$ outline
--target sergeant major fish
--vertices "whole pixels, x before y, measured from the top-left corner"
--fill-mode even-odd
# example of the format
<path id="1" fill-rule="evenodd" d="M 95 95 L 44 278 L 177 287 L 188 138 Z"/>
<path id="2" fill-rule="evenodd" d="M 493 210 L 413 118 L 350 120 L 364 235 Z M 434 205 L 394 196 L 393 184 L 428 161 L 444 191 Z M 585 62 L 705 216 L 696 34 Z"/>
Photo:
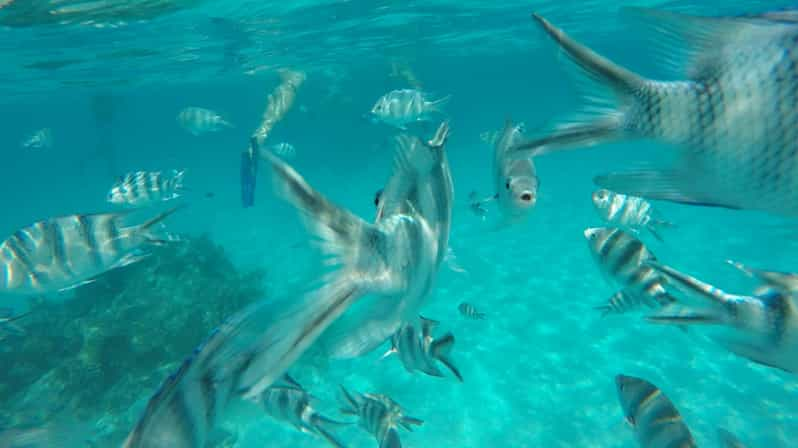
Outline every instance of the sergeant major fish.
<path id="1" fill-rule="evenodd" d="M 162 244 L 165 238 L 154 231 L 154 226 L 160 223 L 180 207 L 175 207 L 141 224 L 126 225 L 127 213 L 111 213 L 63 216 L 40 221 L 19 230 L 0 244 L 0 289 L 8 293 L 21 294 L 40 294 L 71 288 L 91 280 L 95 277 L 110 270 L 136 262 L 147 256 L 140 250 L 148 245 Z"/>
<path id="2" fill-rule="evenodd" d="M 798 184 L 791 180 L 798 178 L 798 142 L 795 125 L 798 120 L 798 78 L 796 70 L 798 27 L 795 10 L 747 17 L 703 17 L 630 7 L 637 16 L 647 21 L 650 29 L 664 30 L 666 36 L 659 43 L 684 42 L 687 49 L 665 48 L 668 55 L 687 54 L 686 79 L 679 81 L 658 81 L 647 79 L 611 61 L 578 42 L 539 15 L 532 16 L 540 26 L 589 77 L 607 87 L 618 101 L 616 109 L 591 121 L 569 124 L 549 135 L 516 146 L 516 155 L 522 157 L 587 146 L 592 144 L 629 139 L 652 139 L 678 147 L 676 162 L 669 167 L 616 173 L 596 177 L 595 184 L 619 193 L 688 204 L 759 210 L 781 215 L 798 216 Z"/>
<path id="3" fill-rule="evenodd" d="M 183 181 L 185 170 L 173 170 L 172 176 L 168 177 L 159 172 L 152 172 L 140 171 L 129 173 L 122 177 L 111 187 L 107 198 L 108 202 L 119 205 L 124 204 L 134 206 L 147 205 L 179 198 L 183 188 Z"/>
<path id="4" fill-rule="evenodd" d="M 391 337 L 391 349 L 382 356 L 386 357 L 393 354 L 397 355 L 408 372 L 419 370 L 431 376 L 442 377 L 443 375 L 435 364 L 435 361 L 439 361 L 449 369 L 459 381 L 463 381 L 461 374 L 448 357 L 455 340 L 452 334 L 448 333 L 436 339 L 431 335 L 438 322 L 420 317 L 421 333 L 419 334 L 414 323 L 405 324 Z"/>
<path id="5" fill-rule="evenodd" d="M 637 441 L 641 448 L 693 448 L 697 446 L 689 429 L 684 423 L 678 410 L 659 388 L 644 379 L 623 375 L 616 375 L 616 386 L 620 404 L 627 422 L 634 428 Z"/>
<path id="6" fill-rule="evenodd" d="M 612 313 L 624 313 L 637 308 L 641 305 L 654 306 L 660 306 L 676 301 L 666 290 L 667 279 L 649 266 L 644 262 L 656 259 L 642 242 L 630 234 L 620 229 L 611 227 L 587 228 L 584 233 L 588 246 L 595 261 L 607 280 L 622 287 L 609 299 L 608 304 L 596 307 L 605 314 Z"/>
<path id="7" fill-rule="evenodd" d="M 659 232 L 659 228 L 672 226 L 671 223 L 654 218 L 652 205 L 643 198 L 615 193 L 606 189 L 600 189 L 593 192 L 592 201 L 595 209 L 599 216 L 609 224 L 621 227 L 637 233 L 642 229 L 646 229 L 658 240 L 663 241 Z"/>
<path id="8" fill-rule="evenodd" d="M 342 413 L 359 417 L 360 426 L 375 437 L 379 444 L 379 448 L 401 448 L 401 444 L 398 431 L 400 426 L 407 430 L 412 431 L 412 425 L 418 426 L 422 425 L 423 421 L 412 417 L 406 416 L 400 405 L 387 396 L 379 394 L 360 394 L 353 396 L 341 386 L 342 393 L 346 402 L 347 407 L 341 409 Z"/>
<path id="9" fill-rule="evenodd" d="M 459 312 L 464 316 L 470 319 L 481 320 L 485 318 L 485 313 L 478 311 L 475 306 L 469 303 L 463 302 L 458 307 Z"/>
<path id="10" fill-rule="evenodd" d="M 505 223 L 512 224 L 521 221 L 536 204 L 539 181 L 537 176 L 535 167 L 531 159 L 521 159 L 508 157 L 508 151 L 522 141 L 523 124 L 514 125 L 508 119 L 494 146 L 493 173 L 495 197 L 479 202 L 483 203 L 492 200 L 497 200 L 505 219 Z M 472 207 L 478 207 L 482 204 L 472 204 Z"/>
<path id="11" fill-rule="evenodd" d="M 186 107 L 179 112 L 177 116 L 177 121 L 183 128 L 194 136 L 198 136 L 205 133 L 220 131 L 224 128 L 229 128 L 234 126 L 216 112 L 208 109 L 197 107 Z"/>
<path id="12" fill-rule="evenodd" d="M 690 297 L 699 300 L 694 304 L 673 304 L 663 308 L 647 318 L 654 323 L 699 326 L 710 334 L 711 338 L 731 352 L 757 363 L 789 372 L 798 373 L 798 308 L 794 294 L 763 277 L 758 277 L 762 284 L 750 295 L 731 294 L 668 266 L 649 261 L 649 265 L 669 278 L 670 282 L 681 289 Z M 751 270 L 746 268 L 746 272 L 762 272 Z"/>
<path id="13" fill-rule="evenodd" d="M 407 124 L 418 121 L 428 121 L 433 113 L 440 113 L 443 106 L 450 100 L 449 96 L 431 102 L 424 93 L 418 90 L 410 89 L 403 89 L 389 92 L 378 99 L 372 108 L 370 113 L 373 119 L 381 121 L 385 123 L 404 130 Z"/>

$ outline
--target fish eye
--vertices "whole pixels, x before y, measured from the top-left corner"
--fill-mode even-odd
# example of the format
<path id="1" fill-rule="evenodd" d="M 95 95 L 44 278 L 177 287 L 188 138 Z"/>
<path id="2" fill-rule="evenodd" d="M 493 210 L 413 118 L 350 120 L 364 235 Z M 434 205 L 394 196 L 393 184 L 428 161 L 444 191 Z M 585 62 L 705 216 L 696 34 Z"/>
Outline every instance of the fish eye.
<path id="1" fill-rule="evenodd" d="M 508 191 L 510 188 L 510 182 L 511 181 L 507 180 L 505 186 Z"/>
<path id="2" fill-rule="evenodd" d="M 526 192 L 521 195 L 521 199 L 528 202 L 532 200 L 532 196 L 531 193 L 527 192 Z"/>

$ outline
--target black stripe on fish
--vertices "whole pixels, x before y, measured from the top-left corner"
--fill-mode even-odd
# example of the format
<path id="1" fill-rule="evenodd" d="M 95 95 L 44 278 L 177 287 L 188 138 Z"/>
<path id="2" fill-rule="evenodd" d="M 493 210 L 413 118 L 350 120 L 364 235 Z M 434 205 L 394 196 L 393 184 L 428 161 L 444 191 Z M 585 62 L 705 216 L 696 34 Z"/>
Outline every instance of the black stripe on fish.
<path id="1" fill-rule="evenodd" d="M 623 269 L 632 266 L 632 260 L 642 252 L 643 246 L 641 242 L 631 238 L 625 238 L 622 244 L 618 249 L 618 251 L 615 255 L 613 264 L 609 268 L 610 272 L 615 275 L 619 275 Z"/>
<path id="2" fill-rule="evenodd" d="M 620 231 L 614 228 L 610 233 L 605 239 L 602 243 L 598 251 L 598 257 L 602 264 L 606 266 L 611 256 L 615 251 L 615 246 L 618 242 L 621 237 Z"/>
<path id="3" fill-rule="evenodd" d="M 31 279 L 32 283 L 36 286 L 41 284 L 41 278 L 40 273 L 36 271 L 27 251 L 25 241 L 27 233 L 22 231 L 18 231 L 6 241 L 7 246 L 11 252 L 14 259 L 18 260 L 19 262 L 25 270 L 25 274 Z"/>
<path id="4" fill-rule="evenodd" d="M 112 256 L 117 257 L 122 254 L 121 235 L 120 230 L 117 224 L 117 216 L 111 214 L 105 221 L 105 227 L 106 237 L 111 246 Z"/>
<path id="5" fill-rule="evenodd" d="M 47 231 L 49 240 L 52 245 L 53 256 L 56 264 L 60 270 L 68 276 L 72 276 L 73 274 L 69 266 L 65 251 L 65 244 L 62 226 L 56 222 L 51 220 L 46 222 Z"/>
<path id="6" fill-rule="evenodd" d="M 97 243 L 94 225 L 94 219 L 91 219 L 84 215 L 77 215 L 78 222 L 80 231 L 94 261 L 95 267 L 101 267 L 103 263 L 101 254 Z"/>

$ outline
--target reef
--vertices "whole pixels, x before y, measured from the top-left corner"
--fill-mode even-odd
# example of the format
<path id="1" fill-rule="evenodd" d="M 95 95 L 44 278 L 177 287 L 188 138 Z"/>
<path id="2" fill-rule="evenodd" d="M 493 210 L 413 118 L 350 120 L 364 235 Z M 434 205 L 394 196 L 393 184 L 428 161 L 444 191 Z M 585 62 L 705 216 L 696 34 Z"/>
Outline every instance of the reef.
<path id="1" fill-rule="evenodd" d="M 94 282 L 77 288 L 71 298 L 37 298 L 30 301 L 30 313 L 25 322 L 25 336 L 5 340 L 0 345 L 0 422 L 0 428 L 42 424 L 65 415 L 82 422 L 96 422 L 94 430 L 100 446 L 121 440 L 139 416 L 129 412 L 133 408 L 140 409 L 168 374 L 176 370 L 179 364 L 223 320 L 248 304 L 265 297 L 263 270 L 239 272 L 221 248 L 204 235 L 155 249 L 151 256 L 139 263 L 104 274 Z"/>

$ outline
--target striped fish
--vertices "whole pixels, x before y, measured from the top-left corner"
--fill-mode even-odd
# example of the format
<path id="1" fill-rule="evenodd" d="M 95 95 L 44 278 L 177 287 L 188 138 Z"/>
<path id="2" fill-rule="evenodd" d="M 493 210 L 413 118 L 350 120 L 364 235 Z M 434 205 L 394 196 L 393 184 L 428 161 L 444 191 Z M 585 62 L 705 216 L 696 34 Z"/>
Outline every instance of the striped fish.
<path id="1" fill-rule="evenodd" d="M 0 244 L 0 290 L 17 294 L 34 294 L 52 292 L 76 287 L 110 270 L 136 262 L 147 256 L 140 251 L 144 246 L 164 243 L 163 236 L 154 233 L 154 227 L 181 207 L 174 207 L 141 224 L 126 226 L 127 213 L 112 213 L 64 216 L 37 222 L 19 230 Z"/>
<path id="2" fill-rule="evenodd" d="M 642 305 L 654 307 L 674 302 L 676 300 L 665 290 L 666 278 L 644 263 L 648 260 L 657 260 L 642 242 L 630 234 L 614 227 L 586 228 L 584 235 L 594 259 L 604 276 L 612 283 L 622 288 L 609 299 L 607 304 L 596 307 L 604 313 L 624 313 L 638 308 Z"/>
<path id="3" fill-rule="evenodd" d="M 183 188 L 183 181 L 185 170 L 173 170 L 172 176 L 168 177 L 159 172 L 153 172 L 139 171 L 127 174 L 118 180 L 110 189 L 107 199 L 110 203 L 121 205 L 142 206 L 179 198 Z"/>
<path id="4" fill-rule="evenodd" d="M 485 313 L 479 312 L 474 305 L 469 303 L 463 302 L 458 307 L 459 312 L 464 316 L 470 319 L 477 320 L 481 320 L 485 318 Z"/>
<path id="5" fill-rule="evenodd" d="M 717 433 L 718 433 L 719 447 L 722 448 L 746 448 L 733 434 L 726 430 L 722 428 L 718 428 Z"/>
<path id="6" fill-rule="evenodd" d="M 438 322 L 421 317 L 419 317 L 421 328 L 420 335 L 414 324 L 410 323 L 404 325 L 391 338 L 392 347 L 383 356 L 397 355 L 408 372 L 418 370 L 431 376 L 442 377 L 443 375 L 436 365 L 437 360 L 444 365 L 456 376 L 459 381 L 463 381 L 461 374 L 448 357 L 455 340 L 452 334 L 448 333 L 437 339 L 432 336 L 433 331 Z"/>
<path id="7" fill-rule="evenodd" d="M 275 90 L 269 95 L 266 108 L 264 111 L 261 122 L 258 128 L 253 132 L 252 136 L 259 145 L 263 145 L 270 134 L 272 129 L 285 115 L 292 107 L 299 88 L 304 82 L 306 78 L 305 73 L 291 70 L 280 70 L 281 82 Z"/>
<path id="8" fill-rule="evenodd" d="M 194 136 L 198 136 L 205 133 L 214 132 L 227 128 L 234 127 L 231 123 L 227 121 L 219 114 L 215 111 L 199 107 L 186 107 L 179 112 L 176 119 L 179 125 Z"/>
<path id="9" fill-rule="evenodd" d="M 626 420 L 634 429 L 638 443 L 641 448 L 693 448 L 697 446 L 688 428 L 684 423 L 680 414 L 673 404 L 658 387 L 643 379 L 624 375 L 617 375 L 615 380 L 619 400 Z"/>
<path id="10" fill-rule="evenodd" d="M 344 447 L 325 427 L 345 425 L 349 423 L 335 421 L 317 413 L 311 403 L 316 400 L 296 382 L 286 375 L 282 384 L 272 386 L 265 390 L 261 397 L 261 403 L 265 411 L 274 418 L 291 424 L 299 430 L 311 434 L 318 434 L 335 447 L 340 448 Z"/>
<path id="11" fill-rule="evenodd" d="M 433 113 L 440 113 L 441 109 L 449 100 L 449 96 L 433 101 L 429 100 L 426 94 L 418 90 L 412 89 L 401 89 L 392 91 L 387 93 L 378 99 L 371 109 L 370 113 L 373 119 L 378 120 L 395 127 L 404 130 L 407 124 L 418 121 L 428 121 Z"/>
<path id="12" fill-rule="evenodd" d="M 346 407 L 341 409 L 342 413 L 359 417 L 360 426 L 377 439 L 380 448 L 401 448 L 398 430 L 399 425 L 406 430 L 413 431 L 412 425 L 419 426 L 423 424 L 422 420 L 404 415 L 404 412 L 400 405 L 390 398 L 381 394 L 358 394 L 354 397 L 341 385 L 342 394 L 346 402 Z"/>
<path id="13" fill-rule="evenodd" d="M 696 298 L 699 302 L 694 306 L 675 304 L 667 306 L 648 318 L 653 323 L 700 326 L 718 343 L 733 353 L 760 364 L 798 374 L 798 306 L 794 292 L 777 287 L 772 283 L 765 282 L 750 295 L 731 294 L 672 268 L 655 262 L 647 262 L 650 266 L 669 278 L 669 283 L 681 289 L 690 297 Z"/>
<path id="14" fill-rule="evenodd" d="M 610 225 L 617 226 L 636 233 L 643 229 L 647 229 L 658 240 L 663 241 L 659 232 L 660 228 L 674 226 L 669 222 L 653 218 L 653 209 L 651 203 L 640 197 L 619 194 L 606 189 L 599 189 L 592 193 L 592 201 L 595 209 L 599 216 Z"/>

